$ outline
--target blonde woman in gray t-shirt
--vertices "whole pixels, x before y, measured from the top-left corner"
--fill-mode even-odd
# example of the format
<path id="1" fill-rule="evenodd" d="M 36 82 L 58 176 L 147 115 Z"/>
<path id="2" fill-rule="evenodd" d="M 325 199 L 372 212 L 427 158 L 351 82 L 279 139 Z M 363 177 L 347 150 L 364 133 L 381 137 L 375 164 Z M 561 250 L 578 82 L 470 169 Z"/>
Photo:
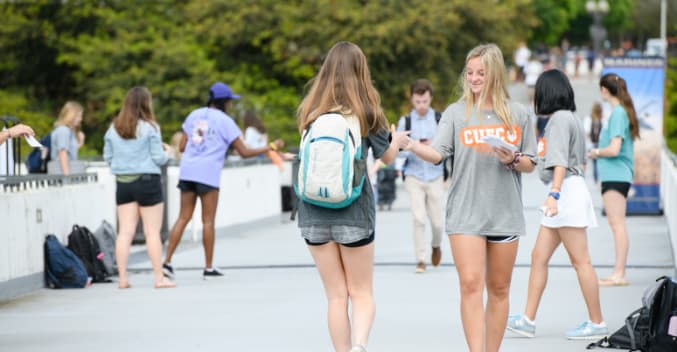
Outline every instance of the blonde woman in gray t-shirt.
<path id="1" fill-rule="evenodd" d="M 453 169 L 446 210 L 446 228 L 459 277 L 461 296 L 461 314 L 466 340 L 471 352 L 498 352 L 505 330 L 509 308 L 508 298 L 512 273 L 518 247 L 518 237 L 525 234 L 525 225 L 521 195 L 521 172 L 533 172 L 537 145 L 532 121 L 526 108 L 510 101 L 505 80 L 505 68 L 502 53 L 495 44 L 486 44 L 472 49 L 467 56 L 463 77 L 463 95 L 459 101 L 450 105 L 444 112 L 432 144 L 428 146 L 411 139 L 406 148 L 428 162 L 437 163 L 453 155 Z M 493 148 L 481 139 L 486 135 L 493 135 L 512 145 L 516 153 L 504 147 Z M 484 284 L 488 287 L 486 309 L 483 303 Z"/>
<path id="2" fill-rule="evenodd" d="M 585 137 L 582 122 L 572 113 L 575 111 L 574 92 L 567 78 L 561 71 L 551 70 L 542 74 L 537 81 L 535 89 L 535 111 L 540 115 L 549 116 L 543 137 L 539 140 L 538 167 L 541 180 L 550 186 L 550 192 L 544 196 L 543 215 L 537 239 L 533 249 L 526 308 L 523 314 L 509 316 L 507 329 L 518 334 L 528 337 L 535 337 L 535 318 L 539 303 L 547 282 L 549 260 L 559 245 L 563 244 L 576 271 L 578 279 L 588 311 L 588 319 L 577 327 L 565 334 L 568 339 L 598 339 L 608 334 L 608 330 L 603 320 L 600 306 L 597 276 L 592 266 L 588 249 L 587 228 L 597 227 L 592 200 L 584 179 L 585 151 Z"/>

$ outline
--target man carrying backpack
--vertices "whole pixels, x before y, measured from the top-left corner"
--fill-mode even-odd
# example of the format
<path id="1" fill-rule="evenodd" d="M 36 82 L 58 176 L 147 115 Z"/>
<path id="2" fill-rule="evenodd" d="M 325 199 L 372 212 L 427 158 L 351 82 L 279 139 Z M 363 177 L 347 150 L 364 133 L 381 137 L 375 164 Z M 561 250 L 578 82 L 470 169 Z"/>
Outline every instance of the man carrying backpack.
<path id="1" fill-rule="evenodd" d="M 424 161 L 414 154 L 407 152 L 400 152 L 406 159 L 403 174 L 405 187 L 410 196 L 414 227 L 414 247 L 417 264 L 416 273 L 423 273 L 426 269 L 427 246 L 425 232 L 426 214 L 430 221 L 432 230 L 431 253 L 431 262 L 433 266 L 438 266 L 441 261 L 441 245 L 443 230 L 442 198 L 444 193 L 443 177 L 444 171 L 443 163 L 437 166 Z M 413 108 L 409 115 L 401 117 L 398 124 L 398 131 L 411 130 L 410 138 L 418 140 L 424 144 L 431 144 L 441 115 L 431 108 L 432 96 L 432 83 L 426 79 L 418 79 L 410 86 L 410 94 Z"/>

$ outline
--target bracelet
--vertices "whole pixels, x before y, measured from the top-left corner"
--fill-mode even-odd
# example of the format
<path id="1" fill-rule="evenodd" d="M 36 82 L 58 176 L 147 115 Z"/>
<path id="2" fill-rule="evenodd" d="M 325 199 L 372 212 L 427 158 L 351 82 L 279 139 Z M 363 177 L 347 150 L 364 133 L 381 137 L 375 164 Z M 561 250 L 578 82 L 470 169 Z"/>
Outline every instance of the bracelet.
<path id="1" fill-rule="evenodd" d="M 600 157 L 600 153 L 598 147 L 597 149 L 596 147 L 595 152 L 596 157 Z"/>
<path id="2" fill-rule="evenodd" d="M 516 166 L 520 163 L 520 159 L 522 155 L 520 152 L 515 152 L 515 156 L 512 162 L 508 163 L 509 164 L 504 164 L 507 169 L 513 171 L 515 170 Z"/>
<path id="3" fill-rule="evenodd" d="M 270 150 L 277 151 L 277 147 L 272 141 L 271 143 L 270 141 L 269 146 L 272 149 Z"/>

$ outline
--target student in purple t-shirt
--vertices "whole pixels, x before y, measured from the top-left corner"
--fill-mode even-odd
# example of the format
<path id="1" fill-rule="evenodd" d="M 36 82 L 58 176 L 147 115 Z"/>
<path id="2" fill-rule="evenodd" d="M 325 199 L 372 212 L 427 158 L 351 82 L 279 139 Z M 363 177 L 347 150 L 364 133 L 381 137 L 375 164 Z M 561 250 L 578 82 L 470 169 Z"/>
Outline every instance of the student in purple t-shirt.
<path id="1" fill-rule="evenodd" d="M 173 278 L 174 273 L 171 260 L 187 225 L 191 219 L 198 196 L 202 205 L 203 243 L 205 253 L 205 268 L 203 272 L 204 278 L 222 276 L 221 272 L 212 266 L 215 232 L 214 223 L 219 193 L 220 177 L 227 151 L 231 144 L 242 158 L 259 155 L 283 146 L 281 139 L 261 148 L 248 148 L 241 137 L 242 133 L 236 123 L 226 113 L 231 101 L 241 97 L 234 94 L 229 86 L 220 81 L 211 86 L 207 106 L 191 111 L 182 126 L 183 130 L 180 146 L 180 150 L 183 154 L 181 159 L 179 181 L 178 187 L 181 191 L 180 214 L 170 233 L 169 241 L 163 269 L 166 276 Z"/>

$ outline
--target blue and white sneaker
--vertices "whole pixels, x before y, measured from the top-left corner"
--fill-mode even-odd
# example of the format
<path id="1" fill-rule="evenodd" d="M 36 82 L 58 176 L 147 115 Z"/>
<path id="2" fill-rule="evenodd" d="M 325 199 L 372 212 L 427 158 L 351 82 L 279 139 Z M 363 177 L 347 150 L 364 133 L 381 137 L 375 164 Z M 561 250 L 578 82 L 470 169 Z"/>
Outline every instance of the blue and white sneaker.
<path id="1" fill-rule="evenodd" d="M 536 327 L 534 322 L 529 322 L 524 314 L 518 314 L 516 315 L 511 315 L 508 317 L 508 321 L 506 329 L 510 331 L 518 334 L 525 337 L 531 338 L 535 337 L 535 333 Z"/>
<path id="2" fill-rule="evenodd" d="M 595 324 L 589 320 L 582 323 L 576 328 L 566 333 L 567 339 L 574 340 L 601 339 L 609 334 L 608 329 L 605 323 Z"/>

